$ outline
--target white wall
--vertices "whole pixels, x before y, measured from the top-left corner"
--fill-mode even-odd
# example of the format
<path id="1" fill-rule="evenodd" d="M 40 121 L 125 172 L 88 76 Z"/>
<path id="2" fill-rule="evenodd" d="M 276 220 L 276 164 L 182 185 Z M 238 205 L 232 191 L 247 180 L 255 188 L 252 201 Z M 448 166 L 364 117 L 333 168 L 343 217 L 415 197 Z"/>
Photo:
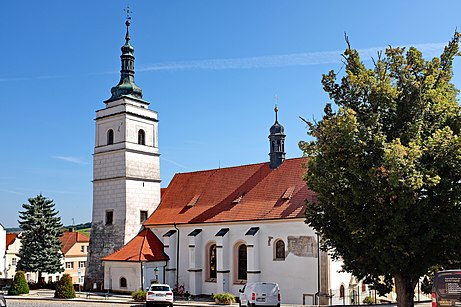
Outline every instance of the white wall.
<path id="1" fill-rule="evenodd" d="M 6 250 L 5 252 L 6 246 L 6 232 L 3 226 L 0 223 L 0 278 L 5 278 L 6 274 L 5 268 L 7 267 L 6 264 Z"/>
<path id="2" fill-rule="evenodd" d="M 281 290 L 282 303 L 289 304 L 302 304 L 304 296 L 313 296 L 317 291 L 317 253 L 316 236 L 314 230 L 306 225 L 303 219 L 291 219 L 283 221 L 273 221 L 205 224 L 185 225 L 178 225 L 180 234 L 179 269 L 179 285 L 184 285 L 185 290 L 189 290 L 191 281 L 189 269 L 202 270 L 201 273 L 194 273 L 201 275 L 201 294 L 208 294 L 217 293 L 221 289 L 225 289 L 237 296 L 244 284 L 237 282 L 236 277 L 237 265 L 235 260 L 237 256 L 235 248 L 236 244 L 240 242 L 246 243 L 253 238 L 244 235 L 252 226 L 260 228 L 254 239 L 255 246 L 258 245 L 259 255 L 256 256 L 261 273 L 254 277 L 262 281 L 277 282 Z M 211 282 L 206 280 L 207 245 L 220 239 L 214 235 L 222 228 L 230 228 L 229 232 L 226 234 L 228 243 L 223 245 L 223 255 L 228 255 L 228 261 L 224 265 L 224 269 L 228 268 L 230 272 L 225 280 L 221 279 Z M 288 237 L 295 237 L 312 237 L 315 241 L 315 245 L 304 248 L 314 249 L 314 253 L 309 256 L 303 255 L 298 255 L 293 251 L 288 252 L 284 261 L 274 260 L 274 243 L 276 239 L 283 239 L 287 251 L 289 247 Z M 202 229 L 201 238 L 201 252 L 197 255 L 203 255 L 200 268 L 190 268 L 189 239 L 188 234 L 195 229 Z M 168 227 L 156 227 L 151 230 L 161 239 L 166 232 L 175 229 L 172 225 Z M 174 243 L 166 249 L 167 253 L 176 253 L 176 247 Z M 174 288 L 176 281 L 173 273 L 171 278 L 166 280 Z M 169 267 L 176 268 L 176 264 L 169 261 Z M 174 255 L 170 255 L 170 259 L 174 259 Z"/>

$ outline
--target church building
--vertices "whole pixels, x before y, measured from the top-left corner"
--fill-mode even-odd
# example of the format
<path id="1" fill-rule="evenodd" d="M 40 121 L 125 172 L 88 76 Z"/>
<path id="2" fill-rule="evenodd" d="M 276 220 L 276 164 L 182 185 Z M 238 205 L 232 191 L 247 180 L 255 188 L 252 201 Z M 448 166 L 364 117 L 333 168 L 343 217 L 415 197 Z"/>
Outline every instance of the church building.
<path id="1" fill-rule="evenodd" d="M 105 102 L 105 108 L 96 111 L 96 142 L 94 152 L 93 212 L 88 264 L 85 279 L 85 288 L 124 292 L 145 289 L 153 282 L 167 283 L 180 293 L 186 291 L 193 295 L 209 295 L 228 291 L 237 295 L 247 282 L 277 282 L 280 286 L 282 304 L 329 304 L 329 257 L 319 249 L 319 236 L 304 221 L 305 199 L 315 201 L 315 196 L 303 180 L 305 158 L 285 159 L 285 130 L 278 120 L 278 109 L 275 107 L 275 121 L 269 130 L 269 158 L 267 162 L 223 168 L 176 174 L 166 189 L 160 189 L 160 173 L 157 113 L 149 109 L 149 103 L 143 99 L 142 90 L 134 83 L 134 49 L 130 43 L 130 20 L 127 19 L 125 42 L 121 49 L 121 80 L 111 91 L 113 95 Z"/>

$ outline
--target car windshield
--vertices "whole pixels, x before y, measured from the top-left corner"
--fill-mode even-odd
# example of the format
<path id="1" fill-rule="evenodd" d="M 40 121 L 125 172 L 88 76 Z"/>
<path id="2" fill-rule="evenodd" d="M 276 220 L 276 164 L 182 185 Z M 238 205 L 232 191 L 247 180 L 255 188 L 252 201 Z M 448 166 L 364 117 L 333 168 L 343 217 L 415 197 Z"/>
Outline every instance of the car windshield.
<path id="1" fill-rule="evenodd" d="M 260 284 L 256 287 L 257 291 L 257 292 L 268 293 L 274 294 L 277 290 L 277 286 L 274 284 L 266 283 L 268 284 L 265 283 L 261 284 Z"/>
<path id="2" fill-rule="evenodd" d="M 453 273 L 455 274 L 441 274 L 437 276 L 436 286 L 436 290 L 440 295 L 455 296 L 461 296 L 461 274 L 457 274 Z"/>
<path id="3" fill-rule="evenodd" d="M 153 291 L 170 291 L 170 290 L 169 286 L 165 286 L 153 285 L 150 290 Z"/>

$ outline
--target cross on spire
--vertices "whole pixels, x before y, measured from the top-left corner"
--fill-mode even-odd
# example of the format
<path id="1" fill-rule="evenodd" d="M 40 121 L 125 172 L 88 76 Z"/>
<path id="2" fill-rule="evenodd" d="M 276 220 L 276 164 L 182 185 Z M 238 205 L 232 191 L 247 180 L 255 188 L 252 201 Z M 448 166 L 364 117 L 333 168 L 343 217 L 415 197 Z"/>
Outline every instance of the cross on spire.
<path id="1" fill-rule="evenodd" d="M 132 10 L 131 12 L 129 5 L 127 5 L 127 6 L 124 10 L 124 11 L 126 14 L 126 20 L 131 20 L 131 15 L 133 12 Z"/>

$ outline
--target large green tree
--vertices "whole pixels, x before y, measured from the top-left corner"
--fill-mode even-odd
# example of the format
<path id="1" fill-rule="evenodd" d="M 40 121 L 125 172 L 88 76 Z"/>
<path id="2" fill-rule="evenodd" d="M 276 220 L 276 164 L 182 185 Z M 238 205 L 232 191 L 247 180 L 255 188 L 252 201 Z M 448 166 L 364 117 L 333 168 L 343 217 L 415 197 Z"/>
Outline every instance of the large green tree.
<path id="1" fill-rule="evenodd" d="M 60 238 L 63 226 L 56 210 L 55 210 L 53 201 L 39 194 L 37 197 L 28 199 L 28 204 L 23 204 L 24 211 L 19 212 L 20 216 L 19 224 L 22 231 L 20 236 L 21 242 L 21 247 L 19 251 L 19 260 L 17 268 L 28 272 L 38 272 L 39 282 L 43 273 L 56 273 L 64 271 L 62 261 L 61 243 Z"/>
<path id="2" fill-rule="evenodd" d="M 326 105 L 323 117 L 318 122 L 309 122 L 309 134 L 314 140 L 300 142 L 300 147 L 309 158 L 305 178 L 309 187 L 319 195 L 316 202 L 307 204 L 305 220 L 321 234 L 324 248 L 329 250 L 334 257 L 343 261 L 345 270 L 359 277 L 376 283 L 384 277 L 386 282 L 395 281 L 398 307 L 413 306 L 414 289 L 419 278 L 433 265 L 445 265 L 461 258 L 461 136 L 461 114 L 457 99 L 458 91 L 451 82 L 453 61 L 458 52 L 459 35 L 457 31 L 440 56 L 429 60 L 424 59 L 421 52 L 414 48 L 389 47 L 374 59 L 372 68 L 367 68 L 362 62 L 357 51 L 351 48 L 346 36 L 347 48 L 343 54 L 345 70 L 341 77 L 332 71 L 322 77 L 322 86 L 336 106 Z"/>

